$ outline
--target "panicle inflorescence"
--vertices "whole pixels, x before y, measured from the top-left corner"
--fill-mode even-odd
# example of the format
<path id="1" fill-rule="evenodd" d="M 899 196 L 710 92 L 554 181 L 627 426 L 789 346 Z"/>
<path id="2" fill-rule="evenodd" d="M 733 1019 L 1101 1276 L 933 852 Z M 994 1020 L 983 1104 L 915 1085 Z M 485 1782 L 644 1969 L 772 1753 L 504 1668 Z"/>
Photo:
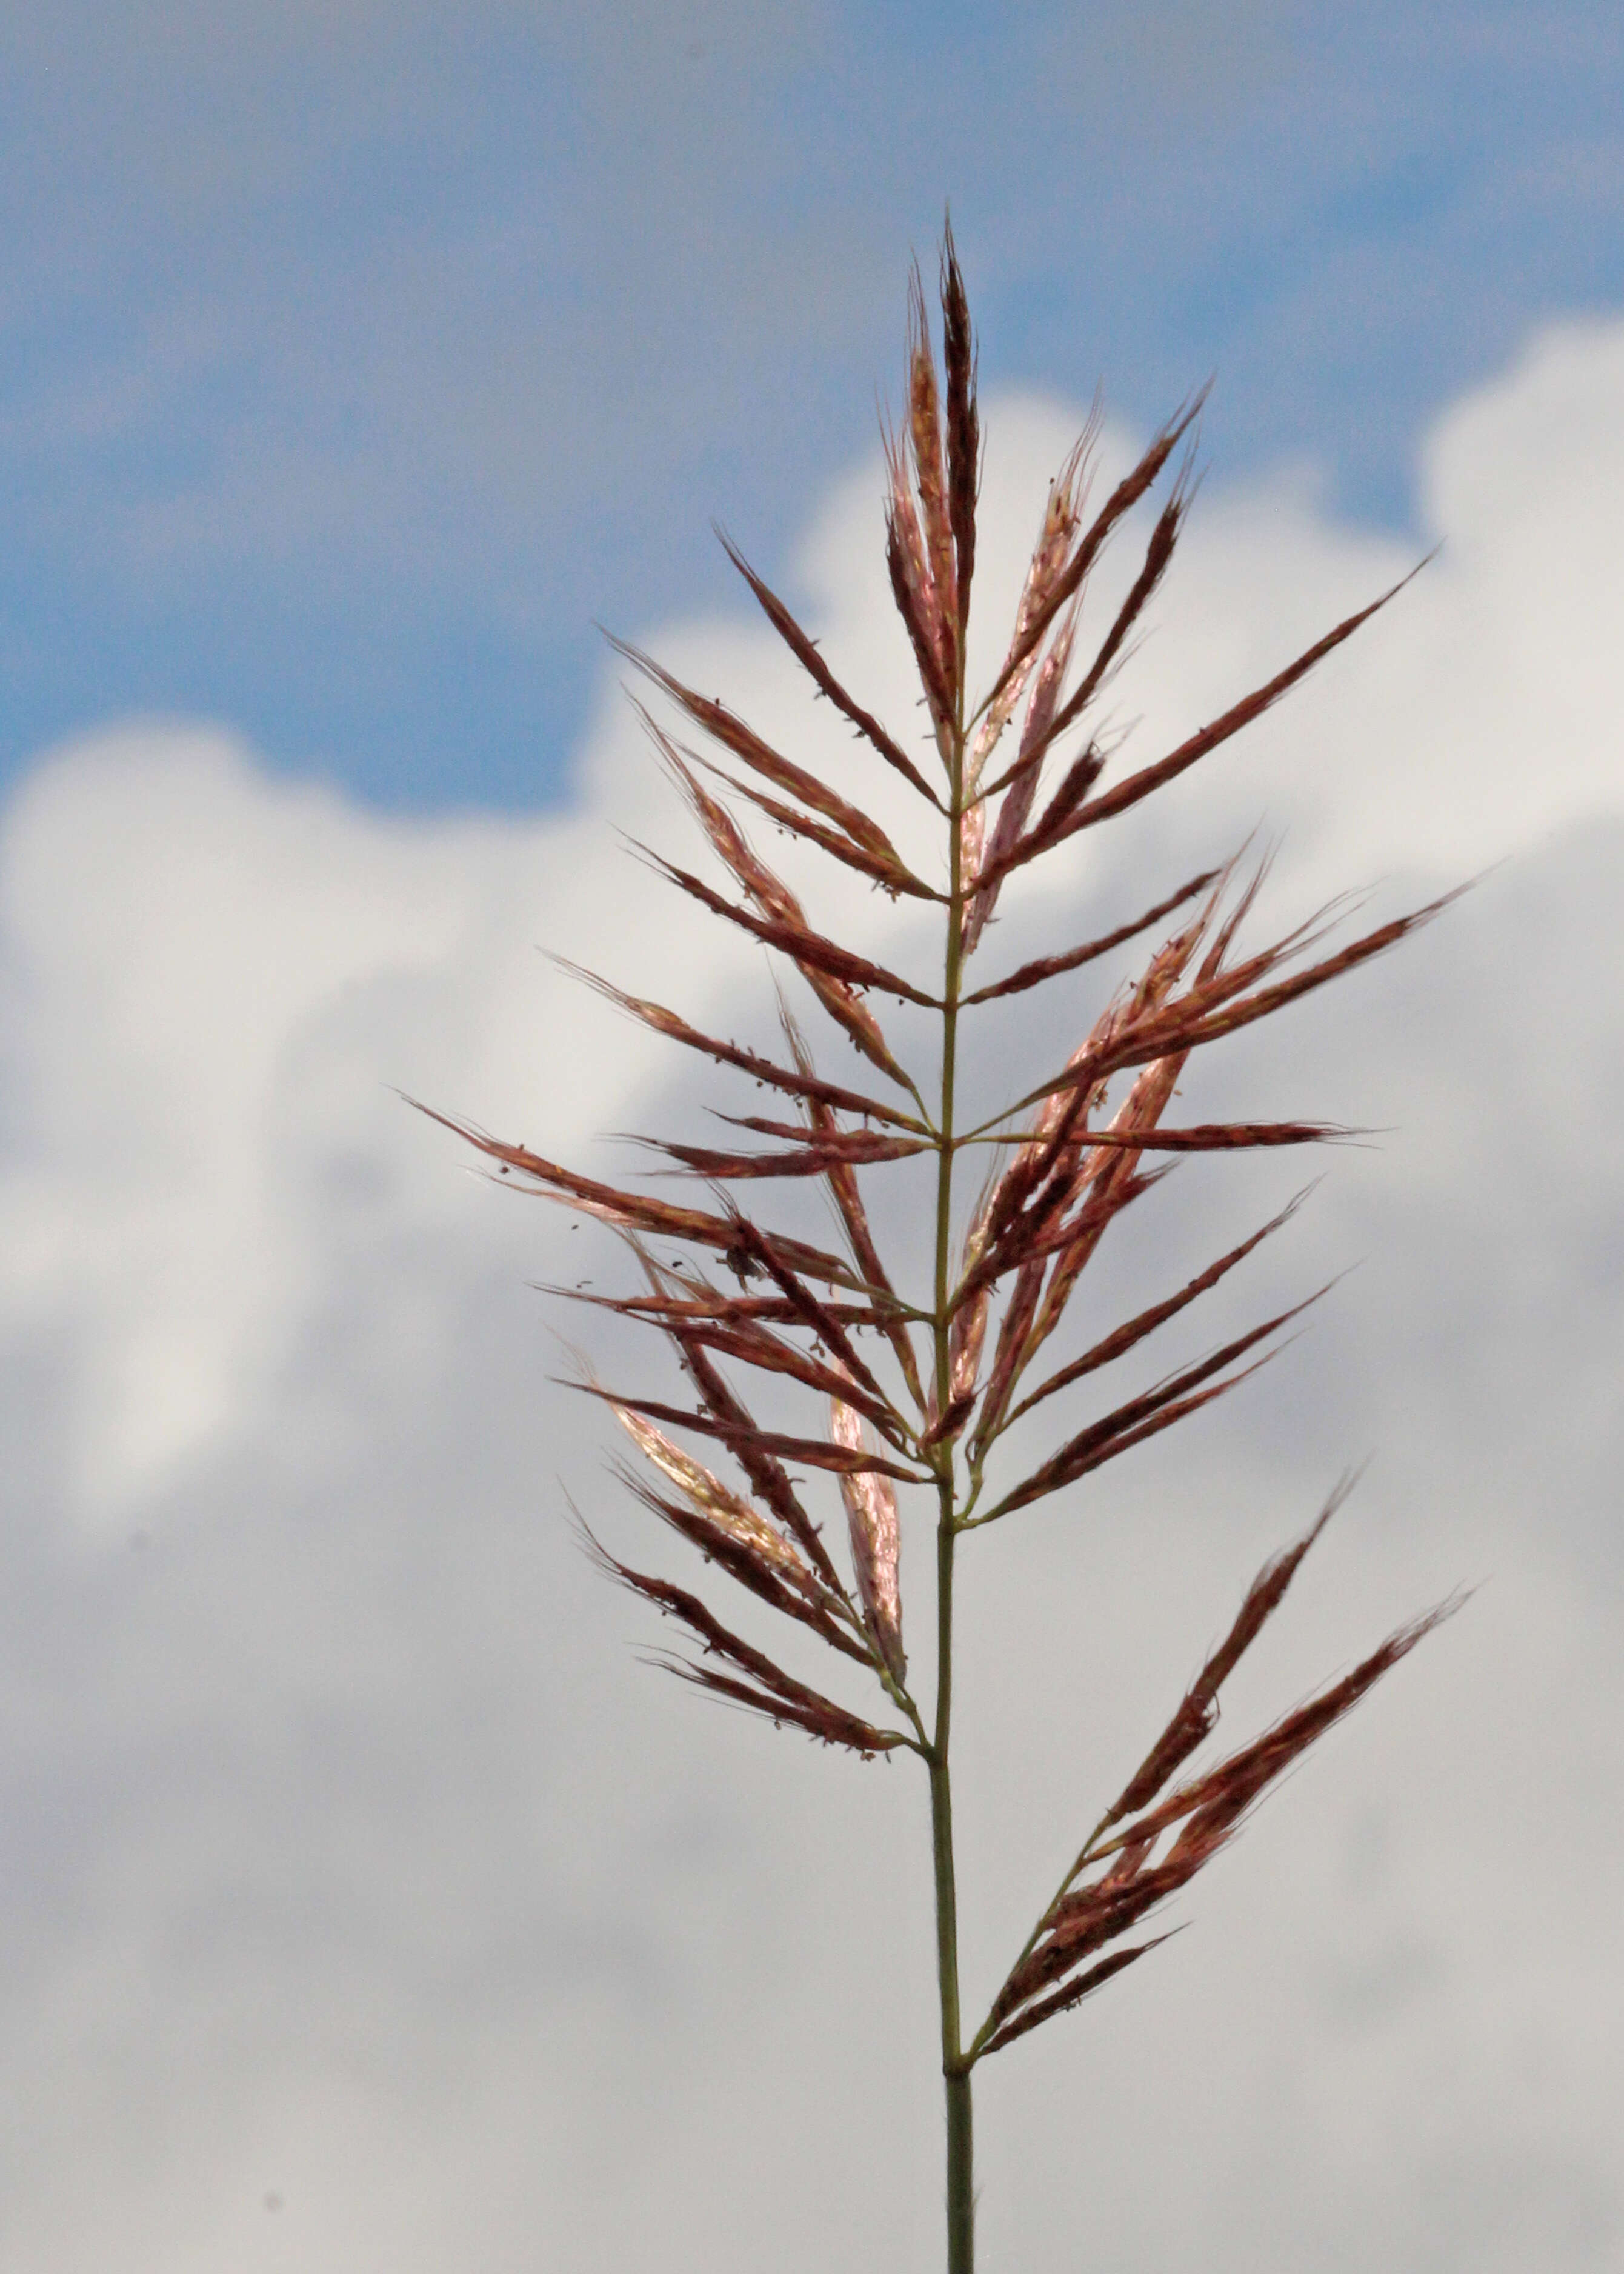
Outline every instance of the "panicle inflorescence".
<path id="1" fill-rule="evenodd" d="M 639 1268 L 640 1287 L 619 1296 L 556 1291 L 660 1331 L 681 1365 L 687 1403 L 577 1383 L 608 1404 L 642 1463 L 625 1472 L 637 1499 L 741 1590 L 862 1671 L 872 1686 L 861 1711 L 806 1684 L 684 1588 L 628 1565 L 588 1535 L 604 1570 L 683 1628 L 696 1655 L 666 1662 L 724 1699 L 863 1756 L 910 1749 L 944 1775 L 946 1725 L 914 1695 L 903 1642 L 901 1569 L 907 1487 L 936 1496 L 947 1542 L 1058 1493 L 1225 1395 L 1265 1362 L 1305 1305 L 1295 1304 L 1071 1426 L 1060 1443 L 995 1492 L 985 1483 L 989 1457 L 1034 1410 L 1118 1364 L 1237 1269 L 1289 1220 L 1303 1198 L 1039 1379 L 1033 1374 L 1107 1235 L 1182 1154 L 1320 1144 L 1348 1133 L 1315 1119 L 1176 1123 L 1169 1116 L 1191 1057 L 1384 953 L 1445 904 L 1437 902 L 1335 945 L 1330 911 L 1257 946 L 1241 945 L 1269 864 L 1237 856 L 1148 893 L 1143 911 L 977 987 L 967 975 L 1011 878 L 1169 785 L 1263 713 L 1393 596 L 1362 607 L 1199 731 L 1132 772 L 1116 770 L 1099 728 L 1099 703 L 1170 566 L 1193 492 L 1191 442 L 1202 397 L 1183 405 L 1095 508 L 1098 411 L 1050 486 L 1002 664 L 977 702 L 965 683 L 981 452 L 974 337 L 951 234 L 943 256 L 941 370 L 917 271 L 909 297 L 906 412 L 884 438 L 887 571 L 921 686 L 929 741 L 911 750 L 841 683 L 819 646 L 726 538 L 726 550 L 790 654 L 881 764 L 943 822 L 947 885 L 920 876 L 877 818 L 637 649 L 615 644 L 676 721 L 643 714 L 650 740 L 719 871 L 720 886 L 655 854 L 643 856 L 671 886 L 780 957 L 864 1064 L 857 1081 L 831 1079 L 781 999 L 782 1055 L 722 1038 L 604 977 L 578 974 L 641 1024 L 776 1094 L 778 1112 L 726 1116 L 738 1136 L 722 1145 L 650 1139 L 671 1174 L 703 1181 L 707 1204 L 693 1206 L 590 1178 L 461 1122 L 449 1122 L 516 1185 L 614 1227 Z M 1078 1856 L 961 2057 L 966 2067 L 1075 2004 L 1154 1945 L 1121 1941 L 1227 1845 L 1258 1798 L 1452 1607 L 1401 1627 L 1346 1675 L 1213 1766 L 1167 1788 L 1215 1728 L 1222 1686 L 1274 1611 L 1342 1495 L 1340 1487 L 1309 1532 L 1259 1572 L 1234 1621 Z M 953 1123 L 952 1070 L 987 1012 L 1149 941 L 1101 1011 L 1001 1112 L 967 1132 Z M 821 930 L 739 819 L 739 802 L 886 894 L 945 911 L 945 976 L 913 977 Z M 912 1299 L 883 1258 L 872 1179 L 882 1168 L 929 1155 L 938 1170 L 938 1287 Z M 812 1178 L 826 1191 L 839 1246 L 823 1249 L 745 1209 L 733 1186 Z M 1091 574 L 1172 466 L 1136 569 L 1089 644 Z M 885 1032 L 875 998 L 940 1018 L 945 1072 L 937 1108 Z M 821 1419 L 798 1431 L 767 1427 L 738 1386 L 743 1375 L 815 1394 Z M 996 1148 L 950 1269 L 948 1197 L 959 1154 Z M 832 1547 L 806 1502 L 808 1471 L 840 1495 L 845 1546 Z M 695 1436 L 738 1472 L 726 1479 L 684 1448 Z"/>

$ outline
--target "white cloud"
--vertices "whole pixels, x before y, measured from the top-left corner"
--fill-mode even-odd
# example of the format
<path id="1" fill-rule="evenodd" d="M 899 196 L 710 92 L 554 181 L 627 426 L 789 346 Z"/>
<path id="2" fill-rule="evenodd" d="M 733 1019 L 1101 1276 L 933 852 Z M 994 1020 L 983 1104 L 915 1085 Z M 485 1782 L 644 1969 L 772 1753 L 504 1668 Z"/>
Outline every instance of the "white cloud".
<path id="1" fill-rule="evenodd" d="M 625 862 L 609 824 L 672 843 L 630 718 L 606 701 L 568 813 L 524 824 L 384 821 L 268 775 L 221 733 L 149 726 L 45 757 L 6 811 L 0 847 L 0 1032 L 9 1091 L 0 1163 L 0 1315 L 14 1359 L 4 1400 L 14 1504 L 0 1635 L 4 2091 L 21 2116 L 0 2172 L 19 2274 L 448 2264 L 741 2268 L 936 2263 L 937 2189 L 920 1797 L 900 1767 L 859 1773 L 657 1688 L 624 1646 L 647 1629 L 568 1549 L 553 1478 L 594 1491 L 596 1420 L 558 1390 L 530 1276 L 592 1276 L 604 1246 L 461 1178 L 448 1143 L 398 1106 L 394 1083 L 568 1157 L 696 1101 L 694 1079 L 531 953 L 545 943 L 741 1032 L 771 1014 L 760 967 Z M 1624 2266 L 1608 2112 L 1619 2105 L 1616 1793 L 1624 1738 L 1617 1532 L 1621 1026 L 1608 983 L 1624 809 L 1612 724 L 1624 711 L 1620 569 L 1607 538 L 1623 329 L 1553 332 L 1431 438 L 1425 493 L 1446 551 L 1417 586 L 1275 720 L 1011 913 L 988 957 L 1143 906 L 1184 855 L 1283 825 L 1279 904 L 1395 870 L 1409 891 L 1515 855 L 1447 924 L 1208 1079 L 1396 1126 L 1381 1152 L 1341 1156 L 1278 1282 L 1369 1253 L 1324 1327 L 1187 1448 L 1124 1464 L 1088 1505 L 974 1542 L 963 1720 L 968 1970 L 983 1985 L 1100 1783 L 1142 1735 L 1254 1565 L 1346 1457 L 1381 1457 L 1231 1716 L 1262 1716 L 1457 1576 L 1492 1584 L 1261 1819 L 1191 1905 L 1199 1929 L 1079 2020 L 982 2073 L 988 2263 L 1069 2267 L 1085 2220 L 1103 2263 L 1466 2269 Z M 1410 563 L 1289 485 L 1205 499 L 1159 631 L 1119 689 L 1141 750 L 1214 710 Z M 878 562 L 872 466 L 828 501 L 800 564 L 827 651 L 891 719 L 912 717 Z M 808 712 L 762 631 L 742 621 L 673 627 L 656 643 L 671 664 L 854 781 L 861 761 L 825 707 Z M 995 410 L 979 622 L 989 639 L 1073 415 L 1030 401 Z M 1269 1178 L 1179 1182 L 1150 1237 L 1156 1284 L 1204 1192 L 1279 1190 Z M 833 923 L 871 929 L 891 912 L 857 889 L 821 895 Z"/>
<path id="2" fill-rule="evenodd" d="M 590 957 L 613 944 L 646 961 L 677 943 L 703 967 L 709 942 L 680 912 L 605 892 L 605 829 L 600 804 L 540 827 L 393 824 L 361 815 L 323 790 L 269 781 L 235 742 L 216 733 L 143 728 L 77 748 L 49 761 L 11 806 L 0 860 L 11 983 L 8 1015 L 17 1145 L 5 1189 L 7 1260 L 0 1295 L 16 1323 L 65 1317 L 83 1341 L 82 1404 L 74 1433 L 84 1503 L 121 1516 L 190 1451 L 263 1419 L 274 1375 L 300 1321 L 333 1299 L 344 1250 L 335 1231 L 443 1220 L 460 1196 L 388 1085 L 448 1096 L 575 1148 L 648 1071 L 649 1052 L 540 970 L 535 943 L 567 943 Z"/>

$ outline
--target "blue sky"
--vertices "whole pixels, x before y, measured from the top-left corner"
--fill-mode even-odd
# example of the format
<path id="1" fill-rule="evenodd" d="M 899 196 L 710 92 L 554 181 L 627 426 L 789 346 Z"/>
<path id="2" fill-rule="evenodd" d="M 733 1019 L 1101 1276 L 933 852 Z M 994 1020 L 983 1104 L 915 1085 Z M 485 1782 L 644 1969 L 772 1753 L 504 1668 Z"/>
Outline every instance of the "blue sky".
<path id="1" fill-rule="evenodd" d="M 1339 511 L 1406 529 L 1417 437 L 1441 404 L 1502 365 L 1544 318 L 1624 306 L 1624 28 L 1604 5 L 1221 6 L 1189 0 L 1081 9 L 741 4 L 440 9 L 356 0 L 143 9 L 96 0 L 30 8 L 0 10 L 0 772 L 8 778 L 60 738 L 136 713 L 209 718 L 243 731 L 273 766 L 327 778 L 388 809 L 523 810 L 558 798 L 603 665 L 593 620 L 631 629 L 732 602 L 708 526 L 719 515 L 766 563 L 782 563 L 813 495 L 872 445 L 876 390 L 894 381 L 909 251 L 929 256 L 949 196 L 982 333 L 984 380 L 1091 395 L 1145 422 L 1215 372 L 1206 448 L 1218 486 L 1280 460 L 1312 466 Z"/>

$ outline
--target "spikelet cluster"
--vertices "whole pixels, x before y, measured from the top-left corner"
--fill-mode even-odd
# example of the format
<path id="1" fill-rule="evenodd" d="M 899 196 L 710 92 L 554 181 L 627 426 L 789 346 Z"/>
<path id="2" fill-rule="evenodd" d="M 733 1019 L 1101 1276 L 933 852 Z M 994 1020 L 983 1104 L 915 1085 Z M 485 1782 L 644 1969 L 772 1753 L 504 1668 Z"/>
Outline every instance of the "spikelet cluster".
<path id="1" fill-rule="evenodd" d="M 1145 894 L 1142 913 L 977 986 L 974 961 L 1005 889 L 1038 862 L 1164 790 L 1265 712 L 1393 596 L 1356 612 L 1199 730 L 1132 771 L 1119 771 L 1099 734 L 1099 700 L 1171 563 L 1191 499 L 1196 397 L 1165 424 L 1129 472 L 1092 507 L 1096 419 L 1052 484 L 1000 667 L 980 694 L 965 684 L 981 449 L 973 332 L 951 237 L 943 261 L 941 367 L 917 275 L 909 300 L 906 413 L 885 437 L 887 571 L 923 693 L 924 734 L 895 733 L 846 688 L 813 638 L 726 538 L 728 554 L 812 688 L 942 826 L 950 886 L 918 874 L 881 823 L 735 714 L 632 647 L 619 649 L 663 707 L 647 731 L 713 863 L 711 877 L 660 858 L 667 884 L 773 953 L 861 1065 L 858 1079 L 833 1079 L 786 1007 L 782 1054 L 741 1046 L 608 979 L 582 974 L 622 1012 L 780 1100 L 775 1113 L 735 1115 L 732 1144 L 659 1143 L 667 1171 L 703 1188 L 675 1200 L 586 1178 L 531 1149 L 451 1121 L 513 1184 L 615 1227 L 639 1273 L 627 1293 L 573 1296 L 658 1329 L 679 1359 L 689 1395 L 680 1404 L 583 1382 L 627 1433 L 635 1496 L 731 1584 L 821 1644 L 862 1694 L 850 1701 L 795 1675 L 687 1588 L 591 1545 L 605 1570 L 683 1630 L 690 1651 L 666 1662 L 722 1699 L 861 1756 L 932 1750 L 903 1643 L 903 1547 L 913 1508 L 968 1532 L 1059 1494 L 1225 1395 L 1266 1361 L 1301 1304 L 1080 1416 L 1069 1408 L 1285 1226 L 1297 1202 L 1046 1374 L 1041 1366 L 1101 1243 L 1181 1155 L 1320 1144 L 1341 1133 L 1316 1119 L 1179 1124 L 1168 1118 L 1191 1055 L 1277 1012 L 1392 947 L 1443 902 L 1336 943 L 1328 917 L 1245 945 L 1266 865 L 1231 859 Z M 966 2058 L 1001 2048 L 1083 1998 L 1153 1946 L 1122 1940 L 1224 1848 L 1263 1792 L 1425 1635 L 1441 1611 L 1400 1630 L 1341 1680 L 1213 1766 L 1168 1788 L 1214 1728 L 1221 1686 L 1274 1611 L 1335 1500 L 1309 1533 L 1259 1574 L 1232 1625 L 1096 1827 L 1004 1983 Z M 997 1007 L 1110 958 L 1123 971 L 1108 1006 L 988 1125 L 948 1137 L 876 1005 L 900 1002 L 956 1021 L 962 1052 Z M 746 808 L 891 897 L 943 911 L 949 976 L 894 969 L 834 937 L 756 849 L 740 815 Z M 941 1296 L 898 1285 L 886 1264 L 876 1180 L 891 1163 L 999 1143 Z M 736 1193 L 781 1179 L 816 1179 L 828 1193 L 839 1244 L 826 1249 L 778 1230 Z M 983 1481 L 990 1452 L 1039 1405 L 1068 1413 L 1056 1444 L 994 1495 Z M 1093 571 L 1142 507 L 1149 516 L 1137 569 L 1100 623 L 1089 607 Z M 746 1400 L 753 1376 L 810 1393 L 804 1429 L 768 1428 Z M 828 1538 L 814 1512 L 818 1478 L 846 1518 Z"/>

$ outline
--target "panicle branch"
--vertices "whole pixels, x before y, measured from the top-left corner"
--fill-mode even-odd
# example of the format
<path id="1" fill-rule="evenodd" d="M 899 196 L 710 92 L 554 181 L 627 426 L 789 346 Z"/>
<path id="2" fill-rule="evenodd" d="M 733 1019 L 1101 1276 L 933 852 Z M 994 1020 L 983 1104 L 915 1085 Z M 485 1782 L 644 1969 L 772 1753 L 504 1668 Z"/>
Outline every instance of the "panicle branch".
<path id="1" fill-rule="evenodd" d="M 910 641 L 942 759 L 951 776 L 953 765 L 952 740 L 962 697 L 970 591 L 975 554 L 975 512 L 980 471 L 980 432 L 976 395 L 976 355 L 963 281 L 950 230 L 944 245 L 941 285 L 945 396 L 938 380 L 921 280 L 915 267 L 909 292 L 907 414 L 902 434 L 883 434 L 888 475 L 886 520 L 887 563 L 892 594 Z"/>
<path id="2" fill-rule="evenodd" d="M 1426 1635 L 1461 1607 L 1455 1597 L 1397 1630 L 1345 1675 L 1155 1807 L 1146 1806 L 1217 1723 L 1219 1688 L 1277 1607 L 1303 1559 L 1351 1487 L 1344 1479 L 1307 1533 L 1259 1571 L 1225 1638 L 1209 1656 L 1151 1751 L 1091 1836 L 994 2000 L 973 2051 L 989 2052 L 1072 2005 L 1109 1976 L 1100 1967 L 1077 1970 L 1182 1888 L 1231 1840 L 1257 1801 Z M 1120 1965 L 1143 1954 L 1148 1945 L 1114 1954 Z"/>
<path id="3" fill-rule="evenodd" d="M 720 1623 L 698 1597 L 668 1582 L 621 1563 L 583 1525 L 582 1529 L 593 1558 L 610 1577 L 686 1625 L 706 1651 L 738 1670 L 733 1675 L 685 1660 L 660 1660 L 681 1677 L 783 1725 L 797 1726 L 825 1743 L 840 1744 L 867 1758 L 915 1742 L 901 1731 L 878 1728 L 795 1679 Z"/>
<path id="4" fill-rule="evenodd" d="M 933 805 L 943 810 L 940 797 L 916 766 L 871 713 L 855 702 L 829 669 L 815 641 L 801 629 L 781 601 L 754 572 L 723 531 L 717 530 L 718 539 L 750 588 L 773 627 L 813 681 L 819 693 L 832 702 L 883 760 Z"/>

